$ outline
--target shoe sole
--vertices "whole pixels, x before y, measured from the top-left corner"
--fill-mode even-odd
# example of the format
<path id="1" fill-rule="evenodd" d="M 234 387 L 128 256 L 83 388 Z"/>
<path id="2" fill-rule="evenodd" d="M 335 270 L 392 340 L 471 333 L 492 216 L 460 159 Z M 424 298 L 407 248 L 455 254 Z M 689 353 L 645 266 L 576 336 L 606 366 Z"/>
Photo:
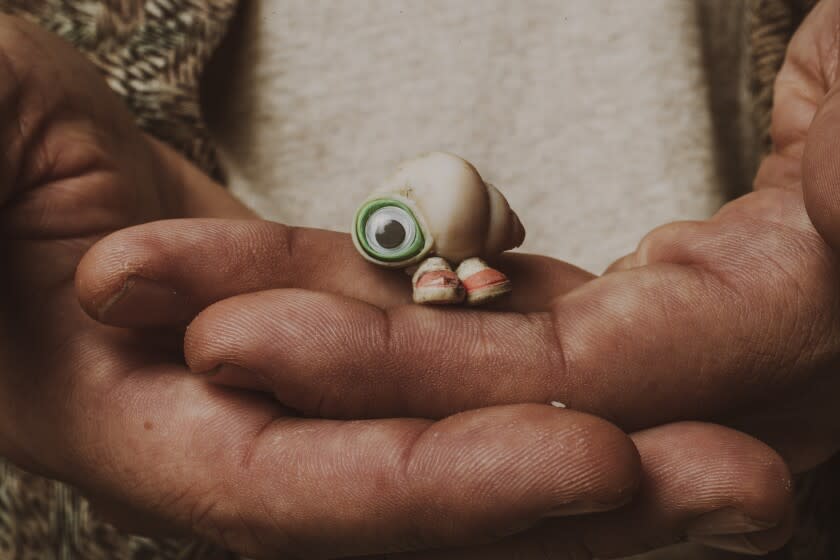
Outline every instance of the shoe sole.
<path id="1" fill-rule="evenodd" d="M 512 287 L 511 283 L 504 274 L 494 269 L 488 268 L 472 275 L 467 278 L 462 280 L 466 290 L 466 301 L 468 305 L 480 305 L 489 301 L 505 295 L 512 291 Z"/>

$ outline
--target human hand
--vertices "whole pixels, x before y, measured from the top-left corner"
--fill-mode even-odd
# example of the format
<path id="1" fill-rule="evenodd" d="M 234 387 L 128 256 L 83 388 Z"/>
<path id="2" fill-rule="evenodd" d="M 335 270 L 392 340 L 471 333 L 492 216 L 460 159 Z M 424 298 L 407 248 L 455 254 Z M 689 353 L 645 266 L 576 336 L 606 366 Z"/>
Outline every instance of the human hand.
<path id="1" fill-rule="evenodd" d="M 187 330 L 187 355 L 195 371 L 214 372 L 209 381 L 273 390 L 279 401 L 306 416 L 381 417 L 400 414 L 401 408 L 417 416 L 442 416 L 473 404 L 521 398 L 542 402 L 563 398 L 562 368 L 552 387 L 540 387 L 540 376 L 559 361 L 552 359 L 550 313 L 558 296 L 591 280 L 591 275 L 547 258 L 510 254 L 501 265 L 517 285 L 531 288 L 516 291 L 500 313 L 404 306 L 410 299 L 409 283 L 399 273 L 388 276 L 359 258 L 347 236 L 268 223 L 207 220 L 184 220 L 148 224 L 120 231 L 100 242 L 86 255 L 79 269 L 80 294 L 91 314 L 120 325 L 179 325 L 183 320 L 181 313 L 144 315 L 143 309 L 159 307 L 151 297 L 130 316 L 102 314 L 97 302 L 106 302 L 138 271 L 176 289 L 193 315 L 205 309 Z M 638 432 L 632 436 L 641 455 L 644 481 L 638 501 L 612 514 L 552 522 L 490 546 L 435 552 L 432 558 L 488 558 L 551 551 L 552 557 L 565 558 L 592 552 L 599 557 L 622 556 L 681 540 L 687 535 L 708 544 L 748 552 L 767 551 L 785 542 L 789 529 L 790 486 L 785 465 L 772 450 L 743 434 L 709 424 L 677 423 Z M 322 291 L 318 293 L 289 288 L 308 282 Z M 354 289 L 366 303 L 340 295 Z M 530 391 L 533 396 L 517 397 L 515 391 Z M 343 270 L 339 278 L 324 271 Z M 748 540 L 737 533 L 753 531 Z"/>
<path id="2" fill-rule="evenodd" d="M 397 412 L 434 417 L 477 406 L 515 402 L 559 400 L 579 409 L 603 414 L 631 430 L 682 419 L 706 419 L 729 423 L 762 438 L 782 453 L 797 472 L 812 468 L 837 451 L 840 430 L 833 408 L 839 392 L 836 378 L 838 285 L 836 256 L 829 246 L 840 247 L 834 138 L 840 106 L 835 102 L 837 2 L 823 2 L 798 33 L 778 83 L 774 125 L 775 152 L 762 164 L 754 193 L 726 206 L 710 221 L 670 224 L 649 234 L 634 253 L 615 264 L 606 275 L 566 294 L 571 285 L 556 288 L 538 284 L 509 309 L 533 312 L 527 315 L 405 309 L 383 312 L 391 303 L 367 296 L 373 307 L 321 294 L 309 294 L 305 307 L 287 303 L 301 294 L 271 292 L 244 296 L 209 308 L 189 330 L 188 357 L 198 371 L 226 362 L 256 373 L 250 382 L 271 388 L 280 399 L 305 412 L 339 417 L 386 416 Z M 332 341 L 318 361 L 303 359 L 314 344 L 306 338 L 320 328 L 316 318 L 329 316 Z M 768 547 L 757 532 L 717 544 Z M 286 287 L 275 273 L 238 291 Z M 240 383 L 248 374 L 221 373 Z M 729 497 L 734 507 L 745 502 L 734 494 Z M 409 343 L 418 339 L 427 341 L 421 349 Z M 519 287 L 534 277 L 517 278 Z M 373 386 L 376 395 L 362 395 Z"/>
<path id="3" fill-rule="evenodd" d="M 544 518 L 611 509 L 626 502 L 639 482 L 638 455 L 631 441 L 611 424 L 587 414 L 528 404 L 488 408 L 442 420 L 399 419 L 346 422 L 300 418 L 265 396 L 214 387 L 189 374 L 183 362 L 181 321 L 192 317 L 191 301 L 156 283 L 151 270 L 133 269 L 128 252 L 106 263 L 130 275 L 104 300 L 88 301 L 97 317 L 118 322 L 140 317 L 147 328 L 174 317 L 173 328 L 120 330 L 92 321 L 79 307 L 73 277 L 82 256 L 100 237 L 125 227 L 163 218 L 204 217 L 250 218 L 250 212 L 166 147 L 144 137 L 94 69 L 61 40 L 18 20 L 0 19 L 0 210 L 0 333 L 0 454 L 25 468 L 78 486 L 119 525 L 148 534 L 194 532 L 250 556 L 328 557 L 478 542 L 515 532 Z M 313 289 L 348 286 L 350 277 L 335 264 L 301 256 L 287 262 L 291 268 L 309 273 L 295 278 L 296 287 Z M 200 263 L 208 274 L 227 272 L 246 282 L 257 274 L 234 258 L 260 247 L 234 244 L 231 258 Z M 333 239 L 313 232 L 306 246 L 313 255 L 328 253 Z M 176 222 L 157 222 L 166 231 L 160 249 L 181 232 Z M 230 228 L 259 233 L 261 221 L 230 221 Z M 88 273 L 83 263 L 78 272 L 79 291 L 86 293 Z M 203 239 L 194 239 L 193 254 L 201 254 Z"/>
<path id="4" fill-rule="evenodd" d="M 834 137 L 840 115 L 838 76 L 840 1 L 822 1 L 796 34 L 778 81 L 773 119 L 774 152 L 761 165 L 753 193 L 725 206 L 709 221 L 671 223 L 648 234 L 635 252 L 614 264 L 602 278 L 591 281 L 574 274 L 559 284 L 553 263 L 514 256 L 500 266 L 511 271 L 519 288 L 507 310 L 537 312 L 530 316 L 407 308 L 383 314 L 376 308 L 313 293 L 308 315 L 291 313 L 278 303 L 261 323 L 266 341 L 280 335 L 275 345 L 255 341 L 247 357 L 235 355 L 227 346 L 242 348 L 242 340 L 228 341 L 228 328 L 257 314 L 232 300 L 207 310 L 190 331 L 187 341 L 189 361 L 198 370 L 220 363 L 232 363 L 262 376 L 267 385 L 303 410 L 312 411 L 311 403 L 301 403 L 312 379 L 328 380 L 317 411 L 333 417 L 390 415 L 400 409 L 412 414 L 435 417 L 487 404 L 558 400 L 605 416 L 632 430 L 678 419 L 713 419 L 748 428 L 780 449 L 797 472 L 811 468 L 835 453 L 840 435 L 833 409 L 836 393 L 838 277 L 833 246 L 840 249 L 840 206 Z M 352 375 L 334 373 L 349 364 L 339 350 L 314 363 L 298 359 L 294 350 L 304 348 L 311 315 L 331 310 L 334 341 L 347 339 L 346 353 L 371 348 L 369 359 L 352 365 Z M 347 398 L 368 388 L 358 378 L 375 374 L 382 395 L 369 410 L 351 408 L 365 399 Z M 357 296 L 382 309 L 399 300 L 379 294 Z M 268 273 L 263 283 L 242 288 L 239 292 L 286 286 Z M 409 346 L 416 338 L 439 350 L 432 359 Z M 457 379 L 444 399 L 431 397 L 446 379 Z M 374 285 L 359 271 L 357 284 L 367 289 Z M 205 344 L 208 336 L 221 336 L 215 345 Z M 221 285 L 235 284 L 235 278 L 221 278 Z M 384 332 L 391 347 L 379 344 Z"/>

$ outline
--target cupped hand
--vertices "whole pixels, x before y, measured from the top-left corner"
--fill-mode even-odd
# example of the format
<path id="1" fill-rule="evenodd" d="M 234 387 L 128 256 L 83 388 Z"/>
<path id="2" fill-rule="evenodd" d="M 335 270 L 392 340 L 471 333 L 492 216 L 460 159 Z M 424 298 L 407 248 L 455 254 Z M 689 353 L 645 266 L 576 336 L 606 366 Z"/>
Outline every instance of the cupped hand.
<path id="1" fill-rule="evenodd" d="M 265 395 L 216 387 L 189 373 L 182 356 L 182 333 L 177 327 L 126 331 L 95 322 L 80 309 L 73 277 L 81 257 L 98 239 L 121 228 L 164 218 L 250 218 L 252 214 L 167 148 L 143 136 L 93 67 L 62 41 L 22 21 L 0 17 L 0 214 L 0 454 L 23 467 L 79 486 L 107 514 L 131 530 L 197 533 L 253 557 L 330 557 L 480 542 L 513 533 L 549 517 L 611 509 L 628 501 L 639 481 L 639 456 L 632 442 L 614 426 L 587 414 L 531 404 L 486 408 L 441 420 L 397 419 L 348 422 L 299 418 Z M 190 317 L 190 303 L 136 269 L 104 300 L 91 304 L 102 319 L 147 315 L 144 326 L 154 325 L 167 316 Z M 300 288 L 320 289 L 342 271 L 327 261 L 316 271 L 306 259 L 288 261 L 289 266 L 313 273 L 298 279 Z M 222 259 L 201 263 L 209 281 L 224 272 L 246 282 L 253 272 Z M 315 255 L 328 252 L 331 238 L 313 238 L 309 248 Z M 107 263 L 119 270 L 130 271 L 129 255 Z"/>
<path id="2" fill-rule="evenodd" d="M 359 258 L 347 235 L 284 226 L 261 221 L 177 220 L 142 225 L 117 232 L 94 246 L 81 262 L 76 281 L 88 311 L 107 323 L 177 325 L 206 307 L 187 330 L 187 354 L 197 375 L 211 382 L 273 390 L 278 401 L 307 417 L 380 417 L 401 413 L 432 417 L 495 398 L 504 403 L 504 390 L 536 391 L 538 381 L 528 368 L 547 356 L 530 338 L 545 333 L 549 312 L 535 311 L 566 291 L 592 280 L 589 274 L 544 257 L 509 255 L 501 264 L 519 287 L 533 279 L 532 290 L 521 290 L 497 312 L 432 309 L 410 305 L 410 281 L 399 273 L 388 275 Z M 643 481 L 637 500 L 613 513 L 542 522 L 537 528 L 486 546 L 436 551 L 429 558 L 507 558 L 517 554 L 545 554 L 553 558 L 618 557 L 689 539 L 740 552 L 762 553 L 784 544 L 790 529 L 790 481 L 783 460 L 769 447 L 741 433 L 712 424 L 674 423 L 634 433 L 631 437 L 641 456 Z M 140 294 L 128 313 L 110 303 L 131 279 L 142 276 L 168 287 L 166 293 L 177 294 L 178 304 Z M 533 401 L 563 400 L 559 392 L 547 391 Z M 419 331 L 410 331 L 392 321 L 410 320 Z M 294 288 L 308 283 L 322 292 Z M 457 371 L 458 364 L 470 364 L 464 371 Z M 506 383 L 496 394 L 493 384 Z M 483 394 L 474 395 L 466 383 Z M 508 368 L 509 379 L 498 367 Z"/>
<path id="3" fill-rule="evenodd" d="M 160 242 L 166 229 L 154 224 L 119 234 L 91 251 L 89 279 L 81 294 L 88 307 L 114 291 L 126 274 L 107 261 L 112 253 L 155 271 L 192 298 L 191 314 L 227 296 L 202 312 L 186 333 L 187 360 L 195 371 L 224 370 L 223 376 L 268 387 L 287 405 L 303 413 L 333 417 L 375 417 L 399 414 L 436 418 L 481 406 L 554 401 L 608 418 L 626 429 L 640 429 L 678 420 L 714 420 L 742 427 L 779 449 L 797 472 L 813 467 L 838 451 L 840 423 L 833 409 L 840 390 L 840 273 L 834 247 L 840 250 L 840 169 L 836 136 L 840 126 L 838 75 L 840 0 L 821 2 L 794 38 L 777 84 L 773 124 L 774 150 L 758 171 L 754 192 L 724 206 L 711 220 L 668 224 L 649 233 L 634 251 L 596 279 L 550 259 L 517 255 L 505 256 L 499 266 L 511 273 L 517 290 L 505 307 L 492 311 L 443 310 L 398 305 L 409 297 L 399 274 L 372 270 L 336 235 L 261 225 L 229 229 L 225 224 L 181 224 L 207 246 L 189 256 L 179 241 Z M 310 246 L 331 235 L 333 240 L 315 259 L 342 267 L 350 276 L 325 276 L 290 264 L 298 254 L 312 254 Z M 226 269 L 191 275 L 200 262 L 232 262 Z M 301 293 L 302 278 L 315 278 L 319 292 Z M 238 271 L 256 261 L 262 262 L 243 277 Z"/>
<path id="4" fill-rule="evenodd" d="M 684 446 L 708 451 L 692 463 L 699 468 L 718 457 L 713 438 L 699 436 L 696 424 L 674 423 L 683 420 L 710 420 L 739 428 L 772 445 L 797 472 L 814 467 L 835 453 L 840 445 L 840 425 L 834 409 L 840 388 L 836 372 L 840 350 L 840 282 L 836 249 L 840 249 L 840 172 L 835 137 L 840 117 L 837 73 L 840 2 L 821 2 L 794 38 L 777 84 L 773 123 L 774 152 L 761 165 L 753 193 L 731 203 L 707 221 L 673 223 L 652 231 L 632 254 L 615 263 L 603 277 L 593 279 L 547 259 L 511 255 L 500 264 L 514 279 L 518 294 L 506 307 L 493 311 L 440 310 L 397 305 L 408 297 L 398 274 L 387 280 L 354 257 L 348 244 L 337 237 L 319 259 L 342 264 L 354 281 L 287 266 L 290 258 L 327 234 L 259 225 L 260 232 L 232 232 L 251 253 L 219 253 L 222 224 L 180 224 L 208 246 L 194 257 L 204 262 L 269 263 L 248 269 L 244 282 L 236 269 L 209 271 L 206 277 L 190 275 L 195 264 L 177 242 L 160 243 L 161 225 L 129 230 L 93 250 L 81 298 L 91 310 L 126 279 L 125 273 L 103 263 L 114 252 L 172 282 L 189 301 L 190 316 L 209 305 L 191 325 L 186 340 L 187 358 L 194 371 L 214 371 L 222 381 L 270 388 L 282 403 L 304 414 L 337 417 L 385 417 L 398 414 L 435 418 L 478 407 L 514 403 L 559 401 L 572 408 L 601 415 L 630 430 L 644 429 L 649 441 L 670 441 L 672 452 Z M 680 510 L 667 502 L 668 492 L 644 492 L 638 501 L 654 512 Z M 669 480 L 636 436 L 644 471 L 660 473 L 651 488 L 665 487 Z M 622 511 L 590 518 L 577 534 L 597 534 L 603 517 L 629 520 Z M 600 539 L 594 550 L 604 557 L 627 545 L 626 539 Z M 741 512 L 751 500 L 732 492 L 718 504 Z M 550 538 L 535 538 L 540 546 L 563 541 L 565 524 L 550 524 Z M 681 487 L 684 505 L 705 488 L 701 479 Z M 738 439 L 739 454 L 760 457 L 754 440 Z M 650 515 L 635 515 L 636 538 L 653 538 L 641 529 Z M 319 292 L 292 290 L 314 274 Z M 761 533 L 741 529 L 738 543 L 754 544 Z M 765 475 L 756 496 L 774 486 Z M 734 537 L 718 545 L 737 549 Z M 165 315 L 154 318 L 163 323 L 176 320 Z"/>

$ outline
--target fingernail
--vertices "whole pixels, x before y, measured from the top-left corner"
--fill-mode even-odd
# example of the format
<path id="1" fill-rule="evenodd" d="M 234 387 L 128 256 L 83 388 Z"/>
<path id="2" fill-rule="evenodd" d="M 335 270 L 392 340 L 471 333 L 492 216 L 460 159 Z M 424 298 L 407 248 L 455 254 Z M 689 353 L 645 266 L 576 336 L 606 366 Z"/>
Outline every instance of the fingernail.
<path id="1" fill-rule="evenodd" d="M 734 508 L 723 508 L 702 515 L 695 519 L 686 529 L 686 534 L 690 537 L 704 537 L 708 536 L 717 537 L 727 535 L 736 535 L 764 530 L 773 527 L 774 523 L 758 521 L 749 517 L 742 512 Z"/>
<path id="2" fill-rule="evenodd" d="M 133 275 L 127 279 L 121 290 L 99 308 L 99 317 L 102 321 L 114 324 L 124 324 L 133 326 L 154 325 L 165 323 L 171 323 L 188 317 L 188 310 L 187 303 L 184 297 L 172 288 L 151 280 Z"/>
<path id="3" fill-rule="evenodd" d="M 754 544 L 748 535 L 740 534 L 741 535 L 735 534 L 731 535 L 690 536 L 689 540 L 695 543 L 714 548 L 743 554 L 758 555 L 766 554 L 770 551 L 761 548 Z"/>
<path id="4" fill-rule="evenodd" d="M 268 380 L 258 373 L 232 364 L 222 363 L 208 370 L 197 372 L 195 374 L 205 377 L 212 377 L 214 383 L 240 388 L 271 392 L 271 385 Z"/>
<path id="5" fill-rule="evenodd" d="M 556 507 L 544 516 L 545 518 L 571 516 L 609 511 L 620 508 L 628 503 L 628 501 L 624 501 L 620 503 L 611 504 L 589 501 L 574 501 Z"/>
<path id="6" fill-rule="evenodd" d="M 223 365 L 219 364 L 208 370 L 195 372 L 197 375 L 207 377 L 213 377 L 218 375 L 223 369 Z"/>
<path id="7" fill-rule="evenodd" d="M 697 517 L 688 527 L 686 533 L 690 541 L 717 549 L 746 554 L 759 555 L 768 552 L 755 544 L 748 534 L 769 529 L 775 526 L 775 523 L 756 520 L 734 508 L 724 508 Z"/>

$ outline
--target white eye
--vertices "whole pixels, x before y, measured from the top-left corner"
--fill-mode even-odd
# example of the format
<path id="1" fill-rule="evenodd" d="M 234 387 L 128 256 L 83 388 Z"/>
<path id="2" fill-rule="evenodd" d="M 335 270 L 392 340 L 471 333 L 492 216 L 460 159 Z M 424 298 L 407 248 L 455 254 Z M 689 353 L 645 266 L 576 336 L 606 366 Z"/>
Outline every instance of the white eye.
<path id="1" fill-rule="evenodd" d="M 414 244 L 417 237 L 417 226 L 413 216 L 400 207 L 394 206 L 385 206 L 374 211 L 368 218 L 364 229 L 365 239 L 372 250 L 380 257 L 390 257 L 401 255 Z"/>

